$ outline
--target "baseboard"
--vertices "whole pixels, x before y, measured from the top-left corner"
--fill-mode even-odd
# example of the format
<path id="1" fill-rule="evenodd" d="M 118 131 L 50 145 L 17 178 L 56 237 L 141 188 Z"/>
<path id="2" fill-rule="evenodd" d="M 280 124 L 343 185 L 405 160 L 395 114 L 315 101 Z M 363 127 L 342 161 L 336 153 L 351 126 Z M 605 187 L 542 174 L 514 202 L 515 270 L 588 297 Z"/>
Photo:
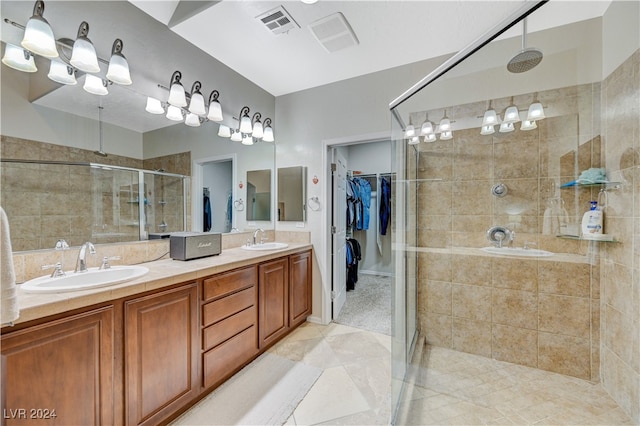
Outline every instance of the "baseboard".
<path id="1" fill-rule="evenodd" d="M 358 272 L 359 274 L 368 275 L 373 275 L 389 277 L 393 277 L 395 275 L 392 273 L 386 272 L 382 272 L 370 270 L 359 270 Z"/>
<path id="2" fill-rule="evenodd" d="M 321 318 L 320 317 L 310 316 L 308 317 L 307 318 L 307 322 L 313 323 L 315 324 L 326 325 L 328 324 L 323 323 Z"/>

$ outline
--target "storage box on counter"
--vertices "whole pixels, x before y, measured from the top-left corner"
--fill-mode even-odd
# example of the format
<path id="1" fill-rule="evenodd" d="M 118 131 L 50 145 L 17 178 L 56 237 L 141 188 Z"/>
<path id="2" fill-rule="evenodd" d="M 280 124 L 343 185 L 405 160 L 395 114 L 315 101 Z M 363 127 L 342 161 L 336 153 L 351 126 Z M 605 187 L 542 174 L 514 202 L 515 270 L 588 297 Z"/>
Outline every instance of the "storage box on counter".
<path id="1" fill-rule="evenodd" d="M 199 232 L 175 232 L 170 234 L 170 258 L 177 260 L 189 260 L 221 254 L 221 233 Z"/>

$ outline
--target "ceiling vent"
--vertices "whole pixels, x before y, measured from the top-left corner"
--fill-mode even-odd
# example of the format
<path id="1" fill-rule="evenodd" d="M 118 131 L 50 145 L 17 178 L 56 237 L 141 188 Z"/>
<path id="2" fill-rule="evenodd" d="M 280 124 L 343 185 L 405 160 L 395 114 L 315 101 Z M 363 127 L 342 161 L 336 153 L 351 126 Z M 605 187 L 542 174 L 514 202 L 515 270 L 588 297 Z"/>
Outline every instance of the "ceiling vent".
<path id="1" fill-rule="evenodd" d="M 256 17 L 268 30 L 274 34 L 286 33 L 292 29 L 301 28 L 282 5 L 279 6 L 264 13 Z"/>
<path id="2" fill-rule="evenodd" d="M 309 25 L 311 32 L 321 45 L 330 53 L 359 44 L 359 42 L 351 27 L 342 13 L 338 12 L 316 21 Z"/>

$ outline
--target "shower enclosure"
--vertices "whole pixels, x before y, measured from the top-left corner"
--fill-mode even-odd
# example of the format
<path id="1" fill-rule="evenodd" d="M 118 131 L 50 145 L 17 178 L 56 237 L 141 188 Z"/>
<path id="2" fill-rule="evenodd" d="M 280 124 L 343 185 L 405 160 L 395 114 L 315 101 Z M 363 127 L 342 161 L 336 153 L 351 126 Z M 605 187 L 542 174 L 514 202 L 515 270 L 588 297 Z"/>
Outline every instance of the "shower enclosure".
<path id="1" fill-rule="evenodd" d="M 187 230 L 187 199 L 190 180 L 188 176 L 163 172 L 95 163 L 34 160 L 2 159 L 3 188 L 0 201 L 9 218 L 12 238 L 12 248 L 16 251 L 52 249 L 59 239 L 65 239 L 69 245 L 79 245 L 87 241 L 95 243 L 111 243 L 144 240 L 151 238 L 156 234 Z"/>
<path id="2" fill-rule="evenodd" d="M 396 190 L 396 266 L 398 273 L 394 295 L 392 406 L 410 406 L 410 364 L 416 348 L 432 345 L 599 382 L 634 419 L 639 419 L 638 395 L 629 395 L 625 389 L 639 389 L 640 374 L 633 362 L 640 353 L 637 337 L 640 327 L 636 310 L 618 298 L 619 281 L 638 299 L 637 278 L 639 265 L 632 255 L 637 239 L 629 225 L 639 213 L 628 201 L 638 197 L 638 112 L 639 97 L 637 71 L 640 60 L 637 3 L 615 2 L 598 18 L 568 21 L 549 27 L 548 13 L 558 15 L 546 2 L 528 2 L 513 15 L 416 84 L 391 104 L 392 137 L 397 142 L 399 163 Z M 581 236 L 579 223 L 591 200 L 600 200 L 605 213 L 605 235 L 595 242 Z M 521 50 L 522 20 L 526 17 L 529 24 L 529 44 L 543 53 L 542 61 L 523 72 L 511 72 L 506 65 Z M 588 169 L 603 169 L 607 179 L 591 182 L 579 179 Z M 489 241 L 486 232 L 497 227 L 506 230 L 502 242 Z M 625 28 L 635 41 L 623 44 L 614 36 Z M 503 252 L 486 253 L 483 248 L 505 245 Z M 585 7 L 582 1 L 571 7 Z"/>

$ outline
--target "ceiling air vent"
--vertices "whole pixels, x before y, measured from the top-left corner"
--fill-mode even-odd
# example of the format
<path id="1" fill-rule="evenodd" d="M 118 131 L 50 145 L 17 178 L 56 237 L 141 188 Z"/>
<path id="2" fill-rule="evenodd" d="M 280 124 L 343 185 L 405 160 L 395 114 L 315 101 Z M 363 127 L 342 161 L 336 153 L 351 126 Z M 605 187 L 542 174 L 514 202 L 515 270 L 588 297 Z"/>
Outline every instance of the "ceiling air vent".
<path id="1" fill-rule="evenodd" d="M 359 42 L 351 27 L 342 13 L 338 12 L 321 19 L 310 24 L 309 28 L 314 36 L 323 47 L 330 53 L 359 44 Z"/>
<path id="2" fill-rule="evenodd" d="M 292 29 L 301 28 L 282 5 L 279 6 L 264 13 L 255 18 L 259 20 L 266 26 L 266 28 L 275 35 L 287 32 Z"/>

